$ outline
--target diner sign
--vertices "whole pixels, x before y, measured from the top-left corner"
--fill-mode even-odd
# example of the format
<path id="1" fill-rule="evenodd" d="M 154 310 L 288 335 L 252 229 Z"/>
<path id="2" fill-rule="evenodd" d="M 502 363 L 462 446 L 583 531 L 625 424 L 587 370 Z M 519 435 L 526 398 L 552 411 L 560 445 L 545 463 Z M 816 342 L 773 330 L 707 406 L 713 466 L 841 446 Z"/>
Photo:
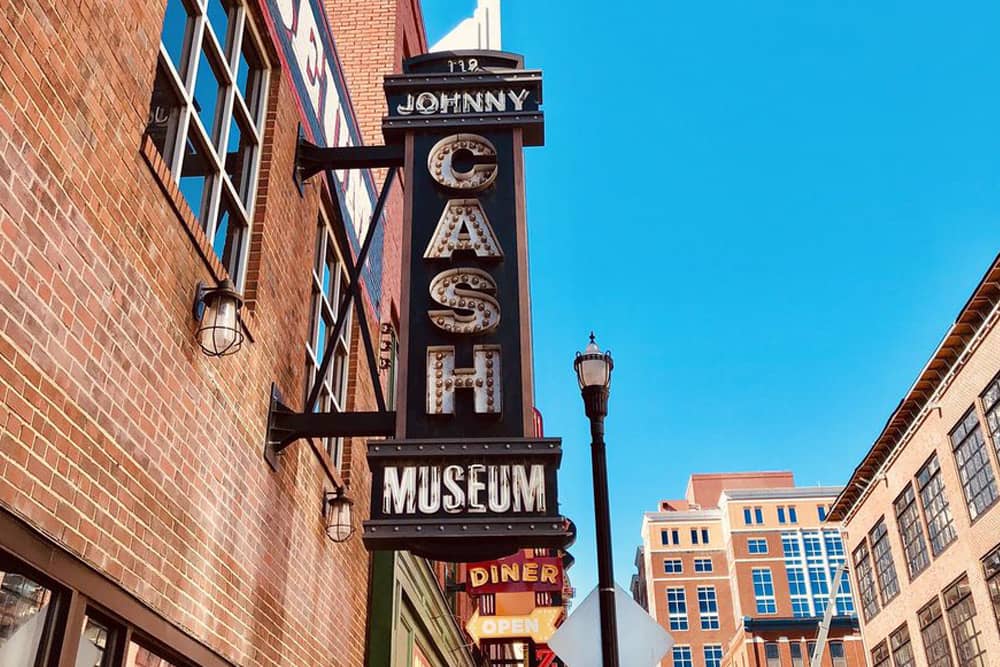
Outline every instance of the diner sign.
<path id="1" fill-rule="evenodd" d="M 492 561 L 470 563 L 467 568 L 467 592 L 472 595 L 517 592 L 562 592 L 564 583 L 563 570 L 561 558 L 553 557 L 526 557 L 523 551 L 509 557 Z"/>
<path id="2" fill-rule="evenodd" d="M 405 195 L 396 439 L 368 443 L 368 460 L 372 475 L 372 513 L 363 530 L 368 549 L 405 549 L 439 561 L 480 561 L 510 555 L 525 547 L 563 548 L 572 538 L 571 524 L 559 514 L 556 475 L 561 457 L 560 439 L 535 437 L 525 212 L 523 146 L 542 144 L 541 72 L 523 69 L 523 58 L 509 53 L 472 51 L 433 53 L 405 61 L 402 74 L 385 78 L 388 114 L 382 122 L 387 143 L 403 143 Z"/>

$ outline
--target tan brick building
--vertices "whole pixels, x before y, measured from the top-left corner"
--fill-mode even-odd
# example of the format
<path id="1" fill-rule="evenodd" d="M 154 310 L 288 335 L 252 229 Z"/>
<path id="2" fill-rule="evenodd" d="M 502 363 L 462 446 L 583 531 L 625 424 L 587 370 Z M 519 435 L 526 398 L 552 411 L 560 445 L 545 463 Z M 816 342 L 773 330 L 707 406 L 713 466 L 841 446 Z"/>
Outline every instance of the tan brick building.
<path id="1" fill-rule="evenodd" d="M 928 363 L 923 368 L 835 503 L 831 518 L 840 521 L 849 535 L 848 544 L 866 644 L 874 666 L 988 667 L 1000 663 L 1000 509 L 998 487 L 1000 439 L 1000 286 L 1000 258 L 994 261 Z"/>
<path id="2" fill-rule="evenodd" d="M 356 256 L 384 175 L 352 171 L 314 177 L 300 189 L 292 177 L 299 124 L 311 140 L 333 146 L 383 142 L 377 128 L 384 106 L 380 78 L 426 47 L 418 0 L 131 0 L 40 1 L 3 3 L 0 13 L 0 665 L 305 666 L 366 664 L 366 643 L 392 642 L 392 664 L 473 665 L 466 640 L 453 616 L 462 604 L 441 590 L 442 579 L 461 575 L 406 556 L 389 588 L 414 599 L 405 634 L 369 626 L 370 558 L 358 537 L 337 544 L 327 538 L 324 493 L 343 487 L 355 502 L 356 522 L 368 515 L 369 476 L 360 440 L 302 440 L 284 452 L 277 473 L 262 458 L 272 382 L 290 406 L 300 410 L 313 383 L 319 383 L 321 409 L 372 410 L 374 391 L 361 345 L 359 319 L 353 314 L 338 340 L 326 340 L 346 289 L 347 264 Z M 398 317 L 401 195 L 393 192 L 362 279 L 363 305 L 375 344 L 386 343 L 378 382 L 392 395 L 394 326 Z M 209 358 L 200 349 L 192 309 L 196 285 L 229 278 L 243 297 L 240 350 L 225 357 Z M 317 378 L 322 351 L 335 346 L 330 372 Z"/>
<path id="3" fill-rule="evenodd" d="M 791 472 L 754 472 L 691 475 L 684 499 L 661 501 L 658 511 L 644 514 L 638 574 L 633 583 L 633 594 L 677 641 L 663 667 L 802 667 L 808 665 L 821 618 L 831 597 L 831 579 L 846 556 L 838 527 L 823 521 L 840 488 L 828 487 L 796 487 Z M 828 667 L 860 667 L 866 664 L 849 585 L 844 575 L 834 595 L 835 612 L 822 664 Z"/>

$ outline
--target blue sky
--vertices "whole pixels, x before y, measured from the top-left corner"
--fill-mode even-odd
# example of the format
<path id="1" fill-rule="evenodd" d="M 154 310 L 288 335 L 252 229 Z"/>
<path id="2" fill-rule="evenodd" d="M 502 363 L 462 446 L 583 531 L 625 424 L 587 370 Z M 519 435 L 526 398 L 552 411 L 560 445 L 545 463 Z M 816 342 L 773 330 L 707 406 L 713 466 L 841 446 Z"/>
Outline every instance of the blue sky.
<path id="1" fill-rule="evenodd" d="M 563 437 L 564 458 L 560 476 L 562 511 L 580 527 L 571 577 L 581 600 L 596 583 L 588 429 L 571 365 L 591 328 L 616 359 L 607 429 L 616 579 L 627 588 L 642 516 L 662 498 L 681 497 L 691 472 L 789 469 L 800 484 L 844 484 L 1000 249 L 1000 50 L 995 46 L 1000 4 L 977 0 L 951 5 L 921 0 L 759 0 L 755 2 L 578 1 L 502 0 L 503 48 L 525 54 L 527 67 L 544 69 L 546 146 L 527 150 L 527 180 L 537 404 L 544 414 L 547 435 Z M 422 0 L 431 43 L 473 10 L 476 0 Z"/>

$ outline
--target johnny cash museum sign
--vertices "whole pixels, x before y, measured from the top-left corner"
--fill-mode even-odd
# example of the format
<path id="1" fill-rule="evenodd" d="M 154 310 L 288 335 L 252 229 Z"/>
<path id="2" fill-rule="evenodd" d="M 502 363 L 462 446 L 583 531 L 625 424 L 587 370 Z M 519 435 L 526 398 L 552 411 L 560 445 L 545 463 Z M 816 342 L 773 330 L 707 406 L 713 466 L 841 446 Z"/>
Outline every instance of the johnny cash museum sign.
<path id="1" fill-rule="evenodd" d="M 572 537 L 571 524 L 558 513 L 557 472 L 561 457 L 560 439 L 536 437 L 534 430 L 531 344 L 522 147 L 542 144 L 541 72 L 524 69 L 522 57 L 498 52 L 444 52 L 406 60 L 403 73 L 385 78 L 388 112 L 382 123 L 387 143 L 403 143 L 405 193 L 400 371 L 395 439 L 368 443 L 368 458 L 372 474 L 372 514 L 364 526 L 364 540 L 369 549 L 405 549 L 437 560 L 484 560 L 508 555 L 524 547 L 564 547 Z"/>

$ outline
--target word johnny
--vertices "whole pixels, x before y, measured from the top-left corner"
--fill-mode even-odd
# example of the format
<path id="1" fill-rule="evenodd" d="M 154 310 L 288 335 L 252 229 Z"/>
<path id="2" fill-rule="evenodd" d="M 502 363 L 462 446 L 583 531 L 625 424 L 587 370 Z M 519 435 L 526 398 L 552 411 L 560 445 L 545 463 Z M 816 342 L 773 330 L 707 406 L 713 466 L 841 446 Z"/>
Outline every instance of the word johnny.
<path id="1" fill-rule="evenodd" d="M 493 91 L 459 92 L 436 92 L 424 91 L 416 94 L 408 93 L 405 104 L 396 104 L 396 113 L 400 115 L 411 115 L 415 113 L 422 115 L 445 114 L 460 114 L 506 112 L 510 101 L 510 111 L 520 112 L 524 110 L 524 104 L 530 93 L 530 89 L 498 89 Z"/>
<path id="2" fill-rule="evenodd" d="M 382 510 L 385 515 L 423 515 L 476 513 L 511 514 L 546 514 L 546 483 L 545 466 L 541 464 L 516 464 L 491 464 L 388 466 L 384 468 Z"/>

